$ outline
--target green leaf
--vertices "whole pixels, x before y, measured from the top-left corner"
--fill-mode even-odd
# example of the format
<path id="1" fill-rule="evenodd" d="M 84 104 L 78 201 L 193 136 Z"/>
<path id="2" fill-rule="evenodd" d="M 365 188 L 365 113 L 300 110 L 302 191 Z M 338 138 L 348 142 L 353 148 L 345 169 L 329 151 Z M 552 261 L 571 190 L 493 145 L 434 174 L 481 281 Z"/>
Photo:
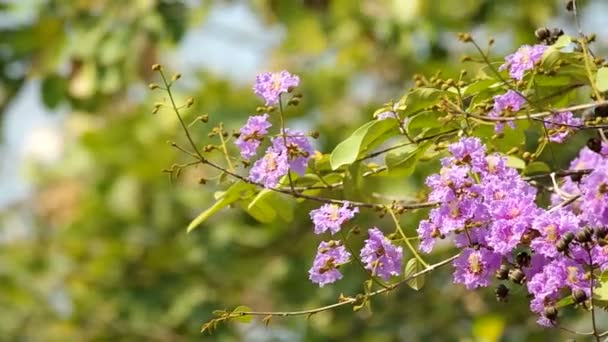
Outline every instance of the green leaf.
<path id="1" fill-rule="evenodd" d="M 217 201 L 209 208 L 204 211 L 200 214 L 189 224 L 187 228 L 187 232 L 190 232 L 201 224 L 210 217 L 218 212 L 218 211 L 240 199 L 247 191 L 253 190 L 253 185 L 240 181 L 238 181 L 228 188 L 225 192 L 221 193 L 216 197 Z"/>
<path id="2" fill-rule="evenodd" d="M 557 40 L 552 46 L 557 49 L 560 49 L 565 47 L 571 43 L 572 42 L 572 38 L 568 35 L 561 35 Z"/>
<path id="3" fill-rule="evenodd" d="M 293 206 L 290 205 L 290 202 L 284 200 L 277 192 L 268 189 L 264 189 L 259 192 L 251 202 L 247 205 L 246 210 L 249 214 L 261 223 L 269 223 L 275 220 L 277 214 L 284 220 L 288 222 L 293 221 Z"/>
<path id="4" fill-rule="evenodd" d="M 493 79 L 483 79 L 470 84 L 463 91 L 463 96 L 468 96 L 473 95 L 489 88 L 494 88 L 498 87 L 503 83 L 497 82 Z"/>
<path id="5" fill-rule="evenodd" d="M 522 170 L 526 168 L 526 164 L 525 161 L 517 157 L 510 155 L 506 156 L 507 159 L 506 164 L 507 166 L 518 169 L 522 169 Z"/>
<path id="6" fill-rule="evenodd" d="M 608 91 L 608 67 L 602 67 L 597 71 L 596 82 L 597 89 L 601 92 L 603 92 Z"/>
<path id="7" fill-rule="evenodd" d="M 406 264 L 404 272 L 404 277 L 407 278 L 425 269 L 420 265 L 419 261 L 412 257 Z M 422 275 L 411 279 L 407 281 L 408 286 L 417 291 L 421 289 L 424 285 L 425 281 L 424 275 Z"/>
<path id="8" fill-rule="evenodd" d="M 543 162 L 538 161 L 534 161 L 527 165 L 524 172 L 527 175 L 529 175 L 541 173 L 546 173 L 551 171 L 550 167 L 545 163 Z"/>
<path id="9" fill-rule="evenodd" d="M 574 298 L 573 300 L 572 296 L 568 296 L 563 298 L 556 303 L 556 308 L 559 308 L 568 306 L 574 303 Z"/>
<path id="10" fill-rule="evenodd" d="M 242 315 L 234 318 L 237 322 L 246 323 L 248 323 L 252 321 L 253 317 L 252 315 Z M 250 312 L 253 310 L 249 307 L 241 305 L 234 309 L 232 313 Z"/>
<path id="11" fill-rule="evenodd" d="M 440 127 L 444 124 L 437 119 L 443 114 L 441 112 L 433 111 L 426 111 L 412 116 L 408 122 L 408 131 L 411 130 L 427 128 L 433 128 Z"/>
<path id="12" fill-rule="evenodd" d="M 361 153 L 380 143 L 392 135 L 398 133 L 397 129 L 398 125 L 397 120 L 374 120 L 367 123 L 357 129 L 350 137 L 338 144 L 331 154 L 330 159 L 330 163 L 333 171 L 344 165 L 351 164 L 356 161 Z M 393 129 L 395 132 L 391 132 Z"/>
<path id="13" fill-rule="evenodd" d="M 430 107 L 435 104 L 439 102 L 440 98 L 447 93 L 443 91 L 433 88 L 417 88 L 402 97 L 398 103 L 397 107 L 406 117 L 419 111 L 426 108 Z"/>
<path id="14" fill-rule="evenodd" d="M 417 147 L 411 146 L 404 146 L 403 148 L 397 149 L 386 154 L 385 161 L 386 164 L 390 173 L 397 173 L 401 177 L 406 177 L 410 175 L 414 172 L 416 164 L 418 161 L 424 154 L 429 147 L 433 145 L 433 142 L 429 140 L 421 143 Z"/>
<path id="15" fill-rule="evenodd" d="M 608 281 L 604 279 L 600 280 L 600 286 L 594 289 L 594 298 L 600 300 L 604 301 L 608 301 Z"/>
<path id="16" fill-rule="evenodd" d="M 552 46 L 551 46 L 544 52 L 541 61 L 541 65 L 544 69 L 548 70 L 552 68 L 556 62 L 560 59 L 561 54 L 559 50 Z"/>

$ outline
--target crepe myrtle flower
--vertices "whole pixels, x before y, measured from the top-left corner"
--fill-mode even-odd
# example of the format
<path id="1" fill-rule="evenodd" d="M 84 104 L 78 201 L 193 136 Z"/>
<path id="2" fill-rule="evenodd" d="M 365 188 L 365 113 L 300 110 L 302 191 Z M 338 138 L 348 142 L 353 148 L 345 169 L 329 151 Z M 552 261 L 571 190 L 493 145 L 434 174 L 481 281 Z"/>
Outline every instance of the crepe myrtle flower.
<path id="1" fill-rule="evenodd" d="M 571 212 L 563 208 L 559 208 L 558 210 L 552 211 L 548 211 L 544 210 L 540 215 L 536 216 L 531 227 L 539 232 L 540 236 L 531 242 L 531 247 L 533 251 L 550 258 L 556 258 L 559 254 L 556 245 L 563 235 L 568 232 L 575 233 L 580 229 L 580 225 L 579 218 Z"/>
<path id="2" fill-rule="evenodd" d="M 314 151 L 306 134 L 296 130 L 285 129 L 285 138 L 281 135 L 273 138 L 271 147 L 276 153 L 286 154 L 288 161 L 290 170 L 291 170 L 301 175 L 305 174 L 308 162 L 313 155 Z"/>
<path id="3" fill-rule="evenodd" d="M 492 277 L 501 264 L 501 256 L 485 248 L 482 247 L 477 250 L 470 248 L 465 248 L 457 259 L 453 263 L 455 270 L 453 276 L 454 282 L 465 285 L 467 289 L 474 289 L 480 287 L 485 287 L 489 285 Z"/>
<path id="4" fill-rule="evenodd" d="M 272 126 L 270 122 L 268 122 L 269 114 L 262 114 L 264 115 L 253 116 L 249 117 L 246 124 L 240 129 L 240 134 L 238 138 L 234 143 L 239 147 L 241 155 L 244 159 L 249 159 L 255 156 L 258 149 L 264 136 L 268 133 L 268 129 Z"/>
<path id="5" fill-rule="evenodd" d="M 582 119 L 574 117 L 572 112 L 567 111 L 554 114 L 545 121 L 544 125 L 549 131 L 549 141 L 559 143 L 563 143 L 570 134 L 577 129 L 578 126 L 582 125 Z"/>
<path id="6" fill-rule="evenodd" d="M 581 217 L 594 226 L 604 226 L 608 225 L 608 163 L 603 163 L 581 181 L 582 205 L 581 203 L 582 212 Z"/>
<path id="7" fill-rule="evenodd" d="M 489 117 L 502 117 L 506 114 L 519 111 L 523 107 L 527 100 L 518 92 L 512 90 L 508 90 L 505 94 L 494 96 L 494 102 L 493 109 L 489 113 Z M 496 133 L 501 133 L 504 129 L 504 123 L 498 121 L 495 125 L 495 129 Z M 515 124 L 514 121 L 509 121 L 509 125 L 511 128 L 515 128 Z"/>
<path id="8" fill-rule="evenodd" d="M 338 232 L 343 224 L 350 220 L 359 212 L 359 208 L 355 207 L 351 207 L 350 203 L 345 203 L 341 206 L 331 203 L 327 203 L 317 209 L 311 211 L 310 216 L 314 224 L 314 234 L 321 234 L 329 230 L 332 235 Z"/>
<path id="9" fill-rule="evenodd" d="M 309 278 L 312 282 L 317 284 L 321 287 L 334 282 L 342 278 L 342 273 L 337 269 L 342 265 L 349 262 L 351 255 L 340 241 L 335 241 L 333 240 L 328 242 L 322 241 L 318 247 L 316 256 L 314 260 L 313 265 L 309 271 Z"/>
<path id="10" fill-rule="evenodd" d="M 361 261 L 365 264 L 365 268 L 386 281 L 390 280 L 391 276 L 396 276 L 400 275 L 403 267 L 402 260 L 403 254 L 402 247 L 393 245 L 391 242 L 378 228 L 375 227 L 368 230 L 369 238 L 365 240 L 365 244 L 360 253 Z"/>
<path id="11" fill-rule="evenodd" d="M 255 94 L 265 100 L 265 105 L 276 105 L 279 101 L 280 95 L 289 91 L 299 85 L 299 76 L 290 74 L 288 71 L 283 70 L 279 72 L 267 72 L 256 76 L 256 80 L 253 89 Z"/>
<path id="12" fill-rule="evenodd" d="M 448 146 L 448 150 L 452 156 L 451 158 L 443 158 L 442 163 L 443 167 L 453 163 L 471 165 L 474 171 L 479 172 L 487 167 L 486 154 L 486 147 L 482 143 L 480 139 L 475 137 L 466 137 Z"/>
<path id="13" fill-rule="evenodd" d="M 516 52 L 505 57 L 505 63 L 499 67 L 500 71 L 508 69 L 510 77 L 517 80 L 522 80 L 526 71 L 533 69 L 536 63 L 540 61 L 548 46 L 539 44 L 531 46 L 527 45 L 521 46 Z"/>
<path id="14" fill-rule="evenodd" d="M 280 178 L 287 174 L 289 170 L 289 166 L 286 153 L 277 153 L 271 146 L 262 158 L 256 161 L 252 167 L 249 174 L 249 179 L 254 182 L 263 184 L 267 188 L 275 188 L 279 183 Z"/>

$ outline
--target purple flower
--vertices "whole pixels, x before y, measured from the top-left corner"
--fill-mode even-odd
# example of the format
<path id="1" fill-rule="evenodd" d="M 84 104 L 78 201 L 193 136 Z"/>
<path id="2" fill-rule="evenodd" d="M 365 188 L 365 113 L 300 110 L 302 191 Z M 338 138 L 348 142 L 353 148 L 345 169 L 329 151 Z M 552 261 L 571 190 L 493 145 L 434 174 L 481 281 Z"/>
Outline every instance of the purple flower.
<path id="1" fill-rule="evenodd" d="M 277 73 L 266 72 L 256 76 L 256 81 L 253 88 L 255 94 L 264 99 L 266 105 L 274 105 L 278 103 L 281 94 L 288 92 L 292 88 L 299 86 L 299 77 L 296 75 L 292 75 L 285 70 Z"/>
<path id="2" fill-rule="evenodd" d="M 514 79 L 519 80 L 523 79 L 525 72 L 534 68 L 535 64 L 542 59 L 542 57 L 548 46 L 539 44 L 534 46 L 524 45 L 519 48 L 516 52 L 510 55 L 506 56 L 504 64 L 499 69 L 500 71 L 508 69 L 510 76 Z"/>
<path id="3" fill-rule="evenodd" d="M 581 184 L 582 202 L 581 207 L 583 208 L 582 213 L 582 218 L 592 225 L 597 226 L 604 226 L 608 225 L 608 164 L 604 163 L 598 167 L 590 174 L 582 179 Z"/>
<path id="4" fill-rule="evenodd" d="M 568 111 L 569 112 L 563 112 L 557 113 L 548 118 L 544 124 L 549 131 L 549 140 L 553 142 L 559 143 L 563 143 L 568 136 L 577 128 L 572 126 L 578 126 L 582 125 L 582 120 L 573 116 L 573 113 Z"/>
<path id="5" fill-rule="evenodd" d="M 269 115 L 265 114 L 263 115 L 249 117 L 247 122 L 240 130 L 240 134 L 235 143 L 239 148 L 242 158 L 249 159 L 255 155 L 259 147 L 264 136 L 268 133 L 268 129 L 272 126 L 268 121 Z"/>
<path id="6" fill-rule="evenodd" d="M 319 246 L 314 260 L 313 265 L 309 271 L 309 278 L 312 282 L 317 284 L 321 287 L 327 284 L 332 283 L 342 278 L 342 274 L 338 269 L 339 266 L 350 261 L 350 254 L 342 244 L 340 241 L 330 241 L 328 242 L 321 242 Z"/>
<path id="7" fill-rule="evenodd" d="M 386 281 L 390 279 L 391 276 L 397 276 L 401 274 L 403 253 L 401 247 L 394 246 L 389 239 L 385 237 L 379 229 L 374 227 L 374 228 L 368 230 L 369 237 L 366 241 L 360 255 L 361 261 L 365 264 L 365 268 L 371 271 L 373 275 L 377 275 Z"/>
<path id="8" fill-rule="evenodd" d="M 608 158 L 606 158 L 606 154 L 599 154 L 592 151 L 586 146 L 580 150 L 578 157 L 572 160 L 569 167 L 571 170 L 594 169 L 602 165 L 608 164 Z M 574 196 L 580 194 L 580 191 L 578 183 L 574 182 L 568 177 L 566 177 L 560 187 L 561 192 Z M 551 198 L 552 205 L 556 205 L 564 200 L 557 194 L 553 194 Z M 580 206 L 581 200 L 578 200 L 566 207 L 566 208 L 578 210 Z M 602 149 L 608 148 L 608 144 L 602 143 Z M 587 176 L 583 176 L 584 180 Z"/>
<path id="9" fill-rule="evenodd" d="M 263 184 L 267 188 L 275 188 L 279 183 L 280 178 L 287 174 L 289 169 L 286 153 L 277 153 L 271 147 L 267 150 L 265 155 L 260 159 L 255 162 L 249 173 L 249 179 L 254 182 Z"/>
<path id="10" fill-rule="evenodd" d="M 285 131 L 286 137 L 278 136 L 272 139 L 272 149 L 278 153 L 287 155 L 290 170 L 295 172 L 301 175 L 305 174 L 308 162 L 314 151 L 306 135 L 299 131 L 286 129 Z M 285 140 L 287 143 L 285 146 Z"/>
<path id="11" fill-rule="evenodd" d="M 398 119 L 398 115 L 395 112 L 391 111 L 386 111 L 377 115 L 376 117 L 378 120 L 393 119 Z"/>
<path id="12" fill-rule="evenodd" d="M 359 210 L 357 207 L 351 208 L 347 202 L 341 207 L 336 204 L 325 204 L 319 208 L 311 211 L 310 216 L 315 226 L 314 231 L 315 234 L 321 234 L 328 230 L 330 231 L 332 235 L 338 232 L 344 223 L 352 219 Z"/>
<path id="13" fill-rule="evenodd" d="M 472 166 L 473 171 L 480 171 L 487 167 L 486 154 L 486 147 L 482 143 L 480 139 L 475 137 L 466 137 L 468 138 L 463 138 L 458 142 L 450 144 L 448 148 L 449 152 L 452 154 L 453 158 L 449 158 L 442 160 L 442 164 L 447 167 L 446 163 L 452 163 L 467 164 Z"/>
<path id="14" fill-rule="evenodd" d="M 554 305 L 558 299 L 562 289 L 567 287 L 572 290 L 581 289 L 589 296 L 590 294 L 590 285 L 589 281 L 585 279 L 585 270 L 579 265 L 568 259 L 562 257 L 552 261 L 544 266 L 543 270 L 532 277 L 527 284 L 528 292 L 533 295 L 530 307 L 532 311 L 541 315 L 537 322 L 542 325 L 547 326 L 552 326 L 556 323 L 543 316 L 544 308 L 549 305 Z"/>
<path id="15" fill-rule="evenodd" d="M 501 263 L 501 256 L 485 248 L 481 248 L 477 250 L 470 248 L 465 248 L 457 259 L 453 263 L 455 270 L 453 276 L 454 283 L 459 283 L 465 285 L 469 289 L 488 286 L 494 273 L 499 267 Z"/>
<path id="16" fill-rule="evenodd" d="M 442 236 L 438 226 L 434 224 L 431 220 L 423 220 L 419 222 L 419 227 L 417 228 L 417 232 L 420 239 L 419 249 L 425 253 L 430 253 L 434 246 L 436 238 Z"/>
<path id="17" fill-rule="evenodd" d="M 519 111 L 523 107 L 526 102 L 525 98 L 521 94 L 517 92 L 512 90 L 508 90 L 505 94 L 501 95 L 494 96 L 494 104 L 493 108 L 489 113 L 489 117 L 501 117 L 506 116 L 503 114 L 507 114 Z M 498 121 L 495 125 L 495 131 L 498 133 L 502 132 L 504 128 L 504 123 Z M 511 128 L 515 127 L 514 121 L 508 121 Z"/>
<path id="18" fill-rule="evenodd" d="M 531 246 L 534 251 L 547 257 L 552 258 L 558 257 L 559 253 L 556 248 L 557 241 L 567 232 L 575 233 L 580 229 L 578 217 L 572 213 L 562 208 L 551 212 L 549 211 L 544 211 L 534 219 L 532 227 L 540 233 L 540 237 L 536 238 L 531 242 Z"/>

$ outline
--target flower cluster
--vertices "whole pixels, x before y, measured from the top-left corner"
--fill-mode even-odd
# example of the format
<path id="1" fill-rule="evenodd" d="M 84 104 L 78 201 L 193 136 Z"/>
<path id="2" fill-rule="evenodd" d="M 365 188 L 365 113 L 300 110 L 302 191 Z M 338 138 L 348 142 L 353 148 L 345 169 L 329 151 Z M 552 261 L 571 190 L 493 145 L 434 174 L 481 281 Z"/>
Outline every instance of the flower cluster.
<path id="1" fill-rule="evenodd" d="M 310 216 L 314 224 L 314 234 L 321 234 L 329 230 L 332 235 L 337 233 L 341 228 L 344 223 L 352 219 L 359 210 L 357 207 L 352 208 L 348 203 L 345 203 L 341 206 L 334 204 L 330 204 L 328 203 L 317 209 L 311 211 Z"/>
<path id="2" fill-rule="evenodd" d="M 553 115 L 545 121 L 545 126 L 548 130 L 549 140 L 550 141 L 558 143 L 563 143 L 570 134 L 575 130 L 582 124 L 582 119 L 574 117 L 573 113 L 568 111 L 569 112 L 563 112 L 557 113 Z"/>
<path id="3" fill-rule="evenodd" d="M 253 164 L 248 177 L 251 181 L 262 184 L 265 188 L 272 188 L 279 185 L 281 178 L 292 171 L 301 175 L 305 174 L 308 162 L 314 152 L 307 135 L 299 131 L 286 129 L 271 139 L 271 143 L 262 157 Z M 253 91 L 265 100 L 266 105 L 272 105 L 277 104 L 281 95 L 290 91 L 299 85 L 299 78 L 286 71 L 282 71 L 278 73 L 265 73 L 257 76 Z M 257 151 L 272 125 L 269 121 L 269 113 L 250 117 L 245 125 L 241 129 L 235 144 L 239 149 L 242 158 L 249 159 L 256 156 Z"/>
<path id="4" fill-rule="evenodd" d="M 281 94 L 286 93 L 299 85 L 299 77 L 291 74 L 286 70 L 276 73 L 269 72 L 261 74 L 256 77 L 256 81 L 254 87 L 253 86 L 254 93 L 264 99 L 267 106 L 271 105 L 275 105 L 279 102 Z"/>
<path id="5" fill-rule="evenodd" d="M 365 245 L 361 251 L 361 261 L 365 264 L 365 268 L 370 271 L 372 275 L 376 275 L 387 281 L 393 276 L 399 276 L 403 267 L 402 261 L 403 255 L 402 247 L 396 247 L 391 242 L 379 229 L 374 227 L 368 231 L 370 237 L 365 241 Z"/>
<path id="6" fill-rule="evenodd" d="M 244 159 L 249 159 L 255 156 L 263 138 L 268 133 L 268 129 L 272 126 L 268 121 L 269 117 L 268 113 L 262 115 L 254 116 L 250 116 L 245 126 L 240 129 L 240 134 L 238 138 L 234 143 L 239 147 L 241 155 Z"/>
<path id="7" fill-rule="evenodd" d="M 505 57 L 505 62 L 499 69 L 500 71 L 508 69 L 510 77 L 517 80 L 522 80 L 525 72 L 534 68 L 535 64 L 539 62 L 547 48 L 547 46 L 538 44 L 533 46 L 527 45 L 522 46 L 514 53 Z"/>
<path id="8" fill-rule="evenodd" d="M 516 91 L 512 90 L 508 90 L 505 94 L 494 96 L 494 104 L 492 109 L 489 114 L 490 117 L 506 117 L 510 114 L 519 111 L 523 107 L 526 102 L 526 98 L 520 93 Z M 495 125 L 495 130 L 498 134 L 504 130 L 504 122 L 497 122 Z M 509 121 L 510 128 L 515 128 L 515 124 L 514 121 Z"/>
<path id="9" fill-rule="evenodd" d="M 468 289 L 489 286 L 494 275 L 500 280 L 509 280 L 518 285 L 526 284 L 528 291 L 532 296 L 530 309 L 539 315 L 538 323 L 547 326 L 554 325 L 557 318 L 557 302 L 565 289 L 573 295 L 575 303 L 583 303 L 589 298 L 593 284 L 588 273 L 608 269 L 608 182 L 608 159 L 600 152 L 593 152 L 586 146 L 571 167 L 575 169 L 594 167 L 592 172 L 575 180 L 569 179 L 563 185 L 569 199 L 578 195 L 581 199 L 569 206 L 557 206 L 552 209 L 542 209 L 535 202 L 537 190 L 523 180 L 516 170 L 507 166 L 505 158 L 497 154 L 486 154 L 485 147 L 478 138 L 464 138 L 448 147 L 450 155 L 442 159 L 442 167 L 439 173 L 428 177 L 426 183 L 431 189 L 428 200 L 440 202 L 439 206 L 431 210 L 428 219 L 420 222 L 418 231 L 420 242 L 419 249 L 429 254 L 437 240 L 452 236 L 454 245 L 463 249 L 454 263 L 454 282 L 465 285 Z M 500 284 L 496 295 L 502 300 L 509 292 L 505 284 Z"/>

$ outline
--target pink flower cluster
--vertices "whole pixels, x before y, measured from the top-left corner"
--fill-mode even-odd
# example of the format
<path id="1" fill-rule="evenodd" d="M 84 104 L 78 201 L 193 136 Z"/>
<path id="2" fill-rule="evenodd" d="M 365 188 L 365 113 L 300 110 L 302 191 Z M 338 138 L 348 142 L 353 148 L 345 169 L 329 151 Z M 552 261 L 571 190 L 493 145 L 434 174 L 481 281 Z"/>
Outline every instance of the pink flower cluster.
<path id="1" fill-rule="evenodd" d="M 552 326 L 557 318 L 556 305 L 564 289 L 568 289 L 579 303 L 589 298 L 592 284 L 587 275 L 591 269 L 603 271 L 608 269 L 608 243 L 605 239 L 608 234 L 608 158 L 585 147 L 572 165 L 573 169 L 593 167 L 594 171 L 575 182 L 569 179 L 563 184 L 562 195 L 581 197 L 570 206 L 541 209 L 535 202 L 537 190 L 523 180 L 515 169 L 506 166 L 506 159 L 498 154 L 486 154 L 485 147 L 478 138 L 464 138 L 448 147 L 450 156 L 443 159 L 440 173 L 427 177 L 427 185 L 432 189 L 428 200 L 440 202 L 439 207 L 432 209 L 428 219 L 421 221 L 418 230 L 421 241 L 419 247 L 421 251 L 429 253 L 437 241 L 451 237 L 455 246 L 462 249 L 460 255 L 454 262 L 454 282 L 462 284 L 471 289 L 491 285 L 494 274 L 500 281 L 509 279 L 517 284 L 525 284 L 532 297 L 530 309 L 539 315 L 539 324 Z M 557 203 L 568 199 L 553 199 Z"/>

